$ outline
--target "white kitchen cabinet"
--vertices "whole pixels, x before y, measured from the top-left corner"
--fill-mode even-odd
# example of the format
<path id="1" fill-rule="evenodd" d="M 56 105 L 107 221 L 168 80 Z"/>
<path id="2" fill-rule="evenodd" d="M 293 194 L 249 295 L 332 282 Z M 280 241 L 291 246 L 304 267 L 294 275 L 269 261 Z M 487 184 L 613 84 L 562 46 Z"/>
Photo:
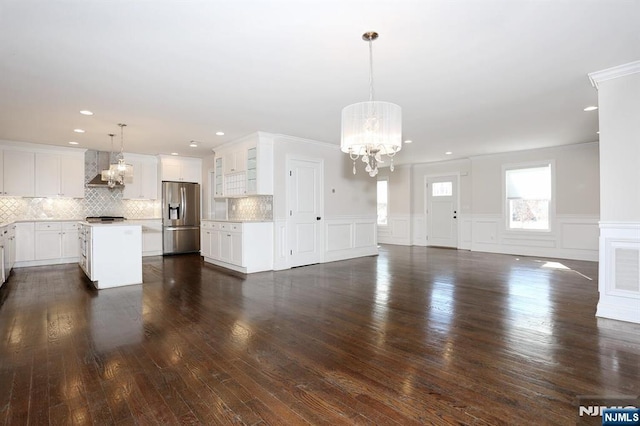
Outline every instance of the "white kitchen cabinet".
<path id="1" fill-rule="evenodd" d="M 15 262 L 27 262 L 35 260 L 35 226 L 34 222 L 20 222 L 15 224 L 16 228 L 16 243 Z"/>
<path id="2" fill-rule="evenodd" d="M 35 229 L 35 260 L 42 260 L 57 259 L 61 258 L 62 253 L 61 238 L 62 228 L 59 222 L 46 223 L 38 222 Z"/>
<path id="3" fill-rule="evenodd" d="M 1 227 L 0 228 L 0 287 L 8 279 L 14 264 L 15 258 L 15 225 L 11 224 Z"/>
<path id="4" fill-rule="evenodd" d="M 247 150 L 247 195 L 273 195 L 274 187 L 274 168 L 273 139 L 265 134 L 258 133 L 257 138 L 254 138 L 254 143 L 250 144 Z"/>
<path id="5" fill-rule="evenodd" d="M 141 226 L 142 238 L 142 256 L 149 256 L 162 255 L 162 219 L 149 219 L 147 220 L 127 220 L 126 224 L 137 224 Z"/>
<path id="6" fill-rule="evenodd" d="M 79 236 L 79 224 L 75 222 L 62 222 L 61 245 L 61 259 L 71 259 L 75 262 L 79 256 L 79 246 L 78 242 Z"/>
<path id="7" fill-rule="evenodd" d="M 62 153 L 53 153 L 35 152 L 35 197 L 51 197 L 84 198 L 84 156 L 82 152 L 72 154 Z"/>
<path id="8" fill-rule="evenodd" d="M 224 189 L 223 172 L 223 157 L 216 157 L 214 161 L 214 181 L 213 185 L 214 191 L 214 197 L 222 197 L 224 194 L 223 187 Z"/>
<path id="9" fill-rule="evenodd" d="M 8 256 L 9 271 L 13 268 L 15 263 L 16 243 L 16 224 L 11 224 L 7 226 L 7 234 L 5 234 L 5 247 L 8 247 L 8 253 L 5 253 L 5 256 Z"/>
<path id="10" fill-rule="evenodd" d="M 211 256 L 211 249 L 210 245 L 211 239 L 211 231 L 206 227 L 204 221 L 201 225 L 201 234 L 200 238 L 201 242 L 200 251 L 200 255 L 206 258 Z"/>
<path id="11" fill-rule="evenodd" d="M 242 232 L 238 232 L 230 231 L 226 236 L 231 239 L 231 263 L 240 266 L 244 266 L 243 257 L 243 236 Z"/>
<path id="12" fill-rule="evenodd" d="M 215 168 L 215 186 L 213 190 L 214 197 L 242 197 L 250 195 L 273 195 L 274 169 L 273 139 L 271 135 L 262 132 L 258 132 L 236 140 L 216 149 Z M 218 165 L 222 169 L 222 173 L 218 172 Z"/>
<path id="13" fill-rule="evenodd" d="M 243 223 L 237 222 L 202 221 L 202 238 L 203 244 L 201 253 L 206 262 L 241 272 L 248 273 L 270 270 L 273 268 L 273 222 L 247 222 Z"/>
<path id="14" fill-rule="evenodd" d="M 158 198 L 158 165 L 156 157 L 129 154 L 125 154 L 126 161 L 133 166 L 133 177 L 132 182 L 125 184 L 123 191 L 123 199 L 141 199 L 154 200 Z"/>
<path id="15" fill-rule="evenodd" d="M 35 154 L 32 152 L 18 150 L 4 149 L 2 153 L 2 168 L 1 172 L 2 176 L 2 188 L 0 188 L 0 195 L 9 196 L 16 196 L 33 197 L 35 194 Z"/>
<path id="16" fill-rule="evenodd" d="M 201 183 L 202 179 L 202 163 L 201 159 L 196 158 L 172 156 L 166 156 L 161 155 L 160 158 L 161 181 L 171 181 L 186 182 Z"/>
<path id="17" fill-rule="evenodd" d="M 10 273 L 10 269 L 8 266 L 8 252 L 9 248 L 4 243 L 8 243 L 8 239 L 4 236 L 7 231 L 7 226 L 2 226 L 0 229 L 0 287 L 5 283 L 8 278 Z"/>
<path id="18" fill-rule="evenodd" d="M 242 172 L 246 170 L 246 148 L 242 146 L 236 147 L 230 147 L 224 151 L 223 157 L 224 174 L 228 174 L 233 173 Z"/>
<path id="19" fill-rule="evenodd" d="M 35 222 L 35 261 L 56 260 L 51 263 L 59 263 L 72 262 L 76 261 L 79 255 L 78 235 L 78 224 L 75 222 Z"/>
<path id="20" fill-rule="evenodd" d="M 226 231 L 221 231 L 220 242 L 220 250 L 218 258 L 220 261 L 225 262 L 231 264 L 236 264 L 232 260 L 232 242 L 231 235 Z M 238 266 L 243 266 L 241 265 L 235 265 Z"/>

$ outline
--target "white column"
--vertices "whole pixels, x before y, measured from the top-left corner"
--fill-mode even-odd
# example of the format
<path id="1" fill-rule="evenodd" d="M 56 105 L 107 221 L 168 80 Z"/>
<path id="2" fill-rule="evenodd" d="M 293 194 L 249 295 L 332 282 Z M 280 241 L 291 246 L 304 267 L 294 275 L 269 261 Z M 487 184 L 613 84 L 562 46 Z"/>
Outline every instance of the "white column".
<path id="1" fill-rule="evenodd" d="M 596 316 L 640 323 L 640 60 L 613 68 L 588 74 L 598 91 L 600 144 L 600 203 L 599 290 L 600 296 Z"/>

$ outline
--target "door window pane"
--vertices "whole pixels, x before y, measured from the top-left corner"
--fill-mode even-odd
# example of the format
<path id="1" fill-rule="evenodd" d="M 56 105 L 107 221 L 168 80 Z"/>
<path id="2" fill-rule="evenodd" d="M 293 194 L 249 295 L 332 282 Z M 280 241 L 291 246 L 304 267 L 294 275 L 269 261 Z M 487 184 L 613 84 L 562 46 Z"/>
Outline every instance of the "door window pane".
<path id="1" fill-rule="evenodd" d="M 452 196 L 452 188 L 453 190 L 452 182 L 434 182 L 432 185 L 432 196 L 436 197 L 443 196 Z"/>

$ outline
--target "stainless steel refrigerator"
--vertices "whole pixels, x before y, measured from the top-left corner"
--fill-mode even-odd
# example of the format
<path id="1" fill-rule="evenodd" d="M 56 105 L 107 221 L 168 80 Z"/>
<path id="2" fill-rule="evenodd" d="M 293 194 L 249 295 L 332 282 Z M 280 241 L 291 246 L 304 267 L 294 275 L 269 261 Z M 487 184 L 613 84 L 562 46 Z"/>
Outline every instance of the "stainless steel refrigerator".
<path id="1" fill-rule="evenodd" d="M 163 181 L 162 186 L 163 244 L 163 254 L 171 254 L 195 252 L 200 251 L 200 185 L 196 183 L 190 183 Z"/>

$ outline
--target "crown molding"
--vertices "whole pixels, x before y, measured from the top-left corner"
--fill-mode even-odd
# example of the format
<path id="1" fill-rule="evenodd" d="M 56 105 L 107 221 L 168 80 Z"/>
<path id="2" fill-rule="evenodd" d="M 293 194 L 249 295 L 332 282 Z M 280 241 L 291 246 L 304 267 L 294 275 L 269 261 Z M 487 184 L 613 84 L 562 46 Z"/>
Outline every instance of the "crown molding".
<path id="1" fill-rule="evenodd" d="M 610 68 L 599 71 L 593 72 L 588 74 L 589 79 L 593 87 L 598 88 L 599 83 L 609 80 L 640 72 L 640 60 Z"/>

